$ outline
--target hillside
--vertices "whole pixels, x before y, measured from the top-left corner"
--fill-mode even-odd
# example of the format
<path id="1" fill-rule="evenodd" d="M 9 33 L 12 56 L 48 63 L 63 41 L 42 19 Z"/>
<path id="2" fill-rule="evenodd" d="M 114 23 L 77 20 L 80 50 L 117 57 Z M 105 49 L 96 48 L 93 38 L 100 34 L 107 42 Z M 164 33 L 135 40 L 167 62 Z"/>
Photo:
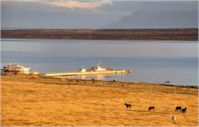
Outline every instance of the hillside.
<path id="1" fill-rule="evenodd" d="M 113 22 L 105 26 L 105 28 L 112 28 L 116 29 L 123 28 L 129 29 L 127 28 L 140 28 L 144 29 L 155 28 L 183 28 L 194 28 L 198 26 L 198 10 L 196 9 L 192 9 L 194 10 L 178 10 L 160 11 L 147 11 L 143 10 L 132 12 L 130 15 L 122 17 L 120 20 Z"/>
<path id="2" fill-rule="evenodd" d="M 6 76 L 1 76 L 2 85 L 1 86 L 1 124 L 4 126 L 25 126 L 29 125 L 36 126 L 102 126 L 108 125 L 113 126 L 130 126 L 134 125 L 141 126 L 162 126 L 160 125 L 169 126 L 198 126 L 198 88 L 174 86 L 170 86 L 146 83 L 124 83 L 124 82 L 77 80 L 51 79 L 46 78 L 28 77 Z M 176 106 L 180 106 L 187 107 L 187 112 L 183 114 L 175 111 Z M 132 105 L 131 109 L 126 109 L 124 102 L 130 103 Z M 148 111 L 148 106 L 154 106 L 156 111 Z M 172 115 L 176 117 L 176 123 L 172 123 L 171 119 Z"/>

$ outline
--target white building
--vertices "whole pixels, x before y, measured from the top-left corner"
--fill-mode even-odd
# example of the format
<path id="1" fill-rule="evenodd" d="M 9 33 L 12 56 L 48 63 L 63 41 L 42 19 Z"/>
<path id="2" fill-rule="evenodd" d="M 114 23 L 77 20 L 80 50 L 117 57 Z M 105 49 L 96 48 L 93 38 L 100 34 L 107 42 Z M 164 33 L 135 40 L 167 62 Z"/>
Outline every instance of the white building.
<path id="1" fill-rule="evenodd" d="M 1 70 L 3 74 L 9 74 L 10 73 L 15 74 L 19 73 L 24 74 L 30 74 L 30 69 L 32 68 L 23 66 L 16 64 L 9 64 L 5 66 L 1 69 Z"/>
<path id="2" fill-rule="evenodd" d="M 106 71 L 106 68 L 105 68 L 98 66 L 96 67 L 96 71 Z"/>
<path id="3" fill-rule="evenodd" d="M 80 72 L 86 72 L 86 69 L 84 68 L 80 68 Z"/>

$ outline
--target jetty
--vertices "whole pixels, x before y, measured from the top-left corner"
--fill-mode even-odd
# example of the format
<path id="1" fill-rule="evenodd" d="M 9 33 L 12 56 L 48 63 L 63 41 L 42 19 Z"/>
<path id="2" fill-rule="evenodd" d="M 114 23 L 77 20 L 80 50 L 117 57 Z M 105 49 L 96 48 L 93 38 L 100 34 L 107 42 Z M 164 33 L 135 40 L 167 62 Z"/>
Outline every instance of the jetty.
<path id="1" fill-rule="evenodd" d="M 79 71 L 73 72 L 56 73 L 47 73 L 43 75 L 49 77 L 65 76 L 74 76 L 89 75 L 97 75 L 102 74 L 106 75 L 117 74 L 126 74 L 130 73 L 130 70 L 114 70 L 111 68 L 110 67 L 104 68 L 98 65 L 96 66 L 94 66 L 88 69 L 80 68 Z"/>
<path id="2" fill-rule="evenodd" d="M 126 74 L 131 72 L 128 70 L 113 70 L 111 71 L 97 71 L 83 72 L 71 72 L 57 73 L 47 73 L 43 75 L 49 77 L 66 76 L 75 76 L 88 75 L 92 75 L 107 74 L 107 75 L 114 74 Z"/>
<path id="3" fill-rule="evenodd" d="M 50 73 L 41 74 L 38 72 L 34 71 L 30 71 L 31 68 L 16 64 L 9 64 L 5 66 L 1 69 L 1 74 L 6 74 L 4 75 L 11 74 L 19 74 L 34 75 L 38 75 L 46 77 L 54 77 L 71 76 L 76 76 L 93 75 L 106 75 L 123 74 L 127 74 L 131 72 L 130 70 L 120 69 L 112 69 L 111 67 L 107 67 L 105 68 L 98 65 L 92 66 L 92 67 L 87 69 L 83 68 L 80 68 L 79 71 L 67 72 Z"/>

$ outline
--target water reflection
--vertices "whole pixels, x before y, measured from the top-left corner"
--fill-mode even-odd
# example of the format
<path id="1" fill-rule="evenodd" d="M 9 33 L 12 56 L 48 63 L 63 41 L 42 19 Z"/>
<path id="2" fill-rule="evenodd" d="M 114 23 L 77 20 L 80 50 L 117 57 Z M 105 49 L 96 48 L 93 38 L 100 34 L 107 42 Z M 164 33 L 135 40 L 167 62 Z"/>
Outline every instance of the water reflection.
<path id="1" fill-rule="evenodd" d="M 99 80 L 107 80 L 105 79 L 110 78 L 110 76 L 104 75 L 84 75 L 80 76 L 68 76 L 64 78 L 73 79 L 81 79 L 86 80 L 84 79 L 88 80 L 92 79 Z"/>

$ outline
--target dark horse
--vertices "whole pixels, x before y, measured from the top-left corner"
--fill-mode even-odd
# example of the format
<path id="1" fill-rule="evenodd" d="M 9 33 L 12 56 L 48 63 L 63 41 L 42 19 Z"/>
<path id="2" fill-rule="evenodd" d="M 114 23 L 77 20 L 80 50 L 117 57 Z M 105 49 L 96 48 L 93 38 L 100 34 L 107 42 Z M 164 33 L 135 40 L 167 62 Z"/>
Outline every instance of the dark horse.
<path id="1" fill-rule="evenodd" d="M 182 109 L 182 107 L 181 106 L 177 106 L 175 110 L 176 111 L 181 111 Z"/>
<path id="2" fill-rule="evenodd" d="M 131 108 L 131 104 L 125 103 L 124 104 L 128 110 L 128 107 L 130 109 Z"/>
<path id="3" fill-rule="evenodd" d="M 154 112 L 155 108 L 154 106 L 150 106 L 148 109 L 148 111 L 149 111 L 153 110 Z"/>
<path id="4" fill-rule="evenodd" d="M 182 109 L 181 110 L 182 113 L 186 113 L 187 109 L 186 107 Z"/>

